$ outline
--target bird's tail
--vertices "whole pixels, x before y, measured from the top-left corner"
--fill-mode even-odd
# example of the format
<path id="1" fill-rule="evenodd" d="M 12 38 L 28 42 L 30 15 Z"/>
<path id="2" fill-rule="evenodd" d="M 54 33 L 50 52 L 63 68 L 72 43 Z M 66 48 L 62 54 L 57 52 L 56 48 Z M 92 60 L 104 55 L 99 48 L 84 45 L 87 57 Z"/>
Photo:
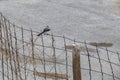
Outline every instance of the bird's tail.
<path id="1" fill-rule="evenodd" d="M 45 32 L 42 32 L 37 35 L 38 36 L 39 36 L 43 34 Z"/>

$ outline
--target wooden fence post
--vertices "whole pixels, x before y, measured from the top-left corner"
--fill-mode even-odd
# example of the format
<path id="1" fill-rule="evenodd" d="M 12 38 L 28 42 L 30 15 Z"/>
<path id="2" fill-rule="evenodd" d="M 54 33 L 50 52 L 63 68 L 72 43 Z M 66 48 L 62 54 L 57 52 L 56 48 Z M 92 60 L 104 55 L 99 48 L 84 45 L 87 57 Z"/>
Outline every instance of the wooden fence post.
<path id="1" fill-rule="evenodd" d="M 72 60 L 73 74 L 73 80 L 82 80 L 81 73 L 80 60 L 80 48 L 79 47 L 75 45 L 76 46 L 73 46 Z"/>

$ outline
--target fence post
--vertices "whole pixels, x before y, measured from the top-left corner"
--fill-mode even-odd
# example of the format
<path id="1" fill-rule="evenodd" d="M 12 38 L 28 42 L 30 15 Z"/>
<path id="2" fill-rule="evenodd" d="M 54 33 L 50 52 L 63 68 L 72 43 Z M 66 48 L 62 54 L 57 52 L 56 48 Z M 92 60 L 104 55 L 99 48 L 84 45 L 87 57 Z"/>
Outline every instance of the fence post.
<path id="1" fill-rule="evenodd" d="M 72 60 L 73 74 L 73 80 L 82 80 L 81 73 L 80 60 L 80 48 L 79 47 L 75 45 L 76 46 L 73 46 Z"/>

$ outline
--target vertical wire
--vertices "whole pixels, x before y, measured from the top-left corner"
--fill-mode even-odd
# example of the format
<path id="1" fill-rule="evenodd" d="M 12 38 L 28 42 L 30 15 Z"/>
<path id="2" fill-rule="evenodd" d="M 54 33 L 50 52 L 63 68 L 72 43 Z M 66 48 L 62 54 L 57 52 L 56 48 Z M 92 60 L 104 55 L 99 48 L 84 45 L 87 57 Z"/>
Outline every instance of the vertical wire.
<path id="1" fill-rule="evenodd" d="M 96 46 L 96 51 L 98 56 L 98 60 L 99 60 L 101 73 L 102 79 L 103 80 L 103 70 L 101 61 L 101 57 L 100 57 L 97 45 Z"/>
<path id="2" fill-rule="evenodd" d="M 56 62 L 56 55 L 55 44 L 55 40 L 52 34 L 52 42 L 53 54 L 53 59 L 55 60 L 54 65 L 55 76 L 55 80 L 57 80 L 57 75 Z"/>
<path id="3" fill-rule="evenodd" d="M 10 42 L 9 47 L 10 60 L 11 72 L 12 76 L 12 80 L 14 80 L 14 75 L 13 70 L 12 59 L 13 59 L 12 56 L 13 56 L 11 51 L 11 47 L 12 45 L 10 39 L 11 41 L 11 37 L 12 33 L 11 35 L 10 24 L 8 20 L 9 28 L 8 26 L 9 34 L 9 44 Z"/>
<path id="4" fill-rule="evenodd" d="M 46 80 L 46 69 L 45 64 L 46 66 L 45 60 L 45 56 L 44 43 L 44 39 L 42 34 L 41 36 L 42 42 L 43 54 L 43 64 L 45 76 L 44 79 Z"/>
<path id="5" fill-rule="evenodd" d="M 4 78 L 4 58 L 3 54 L 5 53 L 2 52 L 2 59 L 1 63 L 2 67 L 2 80 L 6 80 Z M 3 35 L 2 31 L 3 32 L 2 30 L 3 26 L 2 27 L 2 22 L 1 22 L 0 31 L 0 36 L 1 40 L 0 38 L 1 42 L 1 49 L 0 47 L 1 51 L 2 51 L 2 50 L 3 44 L 2 46 L 3 42 L 2 38 L 3 36 L 1 35 Z M 0 15 L 1 17 L 1 21 L 2 21 L 2 14 Z"/>
<path id="6" fill-rule="evenodd" d="M 64 41 L 64 45 L 66 54 L 65 56 L 66 60 L 66 76 L 67 80 L 68 80 L 67 75 L 68 77 L 68 54 L 66 46 L 66 40 L 64 35 L 63 37 Z"/>
<path id="7" fill-rule="evenodd" d="M 12 57 L 14 64 L 14 71 L 13 72 L 15 73 L 15 77 L 16 79 L 14 80 L 18 80 L 18 78 L 17 68 L 16 61 L 16 55 L 15 57 L 16 53 L 15 55 L 13 44 L 14 44 L 13 41 L 12 34 L 10 34 L 11 45 Z M 11 30 L 10 28 L 10 33 L 12 33 Z M 13 27 L 15 26 L 14 24 Z M 14 31 L 13 30 L 13 32 L 14 32 Z"/>
<path id="8" fill-rule="evenodd" d="M 34 56 L 35 58 L 34 46 L 33 35 L 33 31 L 31 29 L 31 42 L 32 46 L 31 44 L 32 50 L 32 58 L 33 62 L 32 60 L 33 64 L 33 68 L 34 72 L 33 70 L 34 74 L 34 80 L 36 80 L 35 70 L 36 72 L 35 67 L 35 60 Z"/>
<path id="9" fill-rule="evenodd" d="M 18 79 L 20 78 L 21 79 L 20 66 L 19 60 L 18 49 L 18 45 L 17 38 L 16 29 L 14 25 L 14 32 L 15 44 L 15 50 L 16 58 L 17 64 L 16 62 L 17 68 L 17 70 L 16 70 L 18 73 L 19 78 Z"/>
<path id="10" fill-rule="evenodd" d="M 24 34 L 23 27 L 21 27 L 22 39 L 22 50 L 24 57 L 24 79 L 27 80 L 26 70 L 26 66 L 27 62 L 26 64 L 25 52 L 24 39 Z"/>
<path id="11" fill-rule="evenodd" d="M 108 61 L 110 64 L 110 66 L 112 74 L 113 80 L 115 80 L 115 78 L 112 65 L 110 59 L 108 49 L 106 48 Z"/>
<path id="12" fill-rule="evenodd" d="M 5 40 L 5 50 L 6 56 L 7 68 L 7 76 L 8 80 L 9 80 L 9 66 L 8 62 L 10 53 L 8 51 L 9 42 L 8 41 L 8 32 L 6 20 L 4 17 L 4 26 L 5 28 L 4 32 Z"/>
<path id="13" fill-rule="evenodd" d="M 118 56 L 118 59 L 120 65 L 120 54 L 117 52 L 116 52 Z"/>
<path id="14" fill-rule="evenodd" d="M 86 41 L 84 42 L 85 44 L 85 46 L 88 56 L 89 68 L 89 70 L 90 80 L 92 80 L 91 67 L 91 63 L 89 51 L 87 45 Z"/>

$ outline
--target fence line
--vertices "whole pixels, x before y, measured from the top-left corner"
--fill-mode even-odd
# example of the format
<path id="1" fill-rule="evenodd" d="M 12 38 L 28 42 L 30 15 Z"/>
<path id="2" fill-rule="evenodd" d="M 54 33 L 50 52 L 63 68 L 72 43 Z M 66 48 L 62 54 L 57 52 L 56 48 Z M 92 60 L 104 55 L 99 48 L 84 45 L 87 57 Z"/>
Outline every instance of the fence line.
<path id="1" fill-rule="evenodd" d="M 72 39 L 65 36 L 57 35 L 54 34 L 54 35 L 53 34 L 51 35 L 51 34 L 46 33 L 44 35 L 47 35 L 47 36 L 54 36 L 54 37 L 62 38 L 65 37 L 68 40 L 74 41 L 74 39 Z M 15 27 L 21 29 L 22 27 L 18 26 L 11 22 L 9 21 L 9 19 L 6 19 L 6 17 L 4 17 L 2 13 L 0 13 L 2 17 L 4 18 L 5 20 L 8 21 L 9 24 L 14 25 Z M 83 41 L 76 40 L 75 42 L 77 42 L 77 43 L 83 43 L 84 44 L 84 42 Z M 30 32 L 31 31 L 30 29 L 24 28 L 23 30 Z M 41 32 L 35 31 L 35 30 L 32 30 L 34 33 L 40 33 Z M 117 54 L 115 51 L 108 50 L 108 51 Z M 99 49 L 107 50 L 105 48 L 99 47 Z M 87 45 L 90 45 L 89 42 L 86 42 Z M 119 52 L 118 52 L 119 53 Z M 119 55 L 120 55 L 120 54 Z"/>
<path id="2" fill-rule="evenodd" d="M 120 72 L 117 72 L 117 69 L 120 69 L 120 53 L 109 50 L 105 48 L 100 48 L 96 45 L 95 47 L 91 45 L 85 41 L 84 42 L 68 38 L 68 37 L 50 34 L 45 34 L 41 36 L 37 37 L 36 34 L 40 33 L 39 32 L 27 29 L 25 29 L 22 27 L 16 26 L 16 25 L 12 23 L 0 13 L 0 52 L 1 50 L 0 56 L 1 64 L 0 69 L 1 67 L 0 72 L 2 75 L 2 80 L 30 80 L 28 79 L 36 80 L 47 80 L 52 79 L 57 80 L 61 79 L 66 80 L 73 80 L 72 65 L 72 45 L 75 44 L 80 45 L 81 53 L 80 52 L 81 60 L 81 67 L 82 79 L 89 80 L 107 80 L 107 78 L 109 78 L 108 80 L 116 80 L 116 79 L 120 80 L 119 74 Z"/>

